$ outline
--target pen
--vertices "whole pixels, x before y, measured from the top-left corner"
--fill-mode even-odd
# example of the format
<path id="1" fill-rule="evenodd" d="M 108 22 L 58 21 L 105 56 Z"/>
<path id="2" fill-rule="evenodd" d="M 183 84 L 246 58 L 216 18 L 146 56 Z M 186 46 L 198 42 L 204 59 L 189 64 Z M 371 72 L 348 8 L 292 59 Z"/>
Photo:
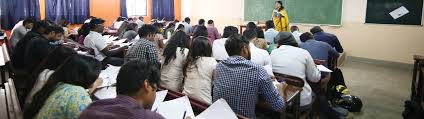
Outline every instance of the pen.
<path id="1" fill-rule="evenodd" d="M 186 111 L 184 111 L 183 118 L 184 119 L 185 119 Z"/>

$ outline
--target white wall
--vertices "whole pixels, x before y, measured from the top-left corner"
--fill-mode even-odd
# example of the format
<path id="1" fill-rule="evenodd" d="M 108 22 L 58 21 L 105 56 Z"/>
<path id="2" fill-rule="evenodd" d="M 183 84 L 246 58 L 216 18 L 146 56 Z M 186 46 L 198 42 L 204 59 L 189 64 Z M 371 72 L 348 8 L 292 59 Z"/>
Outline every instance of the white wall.
<path id="1" fill-rule="evenodd" d="M 336 34 L 339 38 L 345 50 L 351 56 L 382 60 L 405 63 L 413 63 L 412 55 L 417 54 L 424 55 L 424 28 L 421 26 L 395 25 L 371 24 L 364 24 L 366 9 L 366 0 L 343 0 L 343 8 L 342 27 L 337 27 L 323 26 L 325 31 Z M 192 24 L 196 24 L 198 19 L 203 18 L 207 20 L 209 19 L 213 19 L 218 28 L 221 33 L 225 26 L 230 25 L 237 26 L 244 23 L 243 19 L 244 15 L 244 0 L 182 0 L 182 4 L 183 11 L 182 16 L 192 18 Z M 304 25 L 300 25 L 300 29 L 304 32 L 308 31 L 312 26 Z M 268 14 L 268 12 L 264 12 L 264 14 Z"/>

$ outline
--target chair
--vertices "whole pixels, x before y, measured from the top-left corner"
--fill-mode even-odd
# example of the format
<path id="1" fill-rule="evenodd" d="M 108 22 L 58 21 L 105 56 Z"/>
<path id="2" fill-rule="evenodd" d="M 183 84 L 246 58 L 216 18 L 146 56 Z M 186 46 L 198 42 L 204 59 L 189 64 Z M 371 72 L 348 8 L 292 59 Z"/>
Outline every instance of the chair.
<path id="1" fill-rule="evenodd" d="M 0 106 L 1 104 L 0 113 L 0 118 L 3 119 L 7 119 L 8 117 L 7 105 L 6 100 L 6 96 L 5 91 L 6 93 L 5 89 L 0 89 Z"/>
<path id="2" fill-rule="evenodd" d="M 193 111 L 196 115 L 199 114 L 208 108 L 210 105 L 208 104 L 193 98 L 189 97 L 190 103 L 193 109 Z M 159 90 L 168 90 L 168 93 L 166 97 L 165 96 L 165 100 L 171 100 L 185 96 L 186 95 L 180 92 L 175 91 L 166 89 L 167 88 L 160 87 Z M 237 117 L 240 119 L 248 119 L 245 117 L 237 114 Z"/>
<path id="3" fill-rule="evenodd" d="M 23 119 L 23 115 L 19 102 L 17 94 L 14 83 L 12 79 L 10 79 L 9 78 L 8 83 L 5 83 L 6 97 L 7 108 L 9 113 L 8 112 L 9 118 L 10 119 Z"/>
<path id="4" fill-rule="evenodd" d="M 293 76 L 279 73 L 274 72 L 274 74 L 276 78 L 279 82 L 283 81 L 287 83 L 289 86 L 285 89 L 288 90 L 290 91 L 288 92 L 292 92 L 291 96 L 291 100 L 290 97 L 287 101 L 287 104 L 292 103 L 291 107 L 287 108 L 287 106 L 282 112 L 280 118 L 285 119 L 287 118 L 292 119 L 306 118 L 308 114 L 308 111 L 304 112 L 300 112 L 300 95 L 303 88 L 305 84 L 304 80 L 298 77 Z M 289 96 L 291 94 L 286 94 L 286 96 Z"/>

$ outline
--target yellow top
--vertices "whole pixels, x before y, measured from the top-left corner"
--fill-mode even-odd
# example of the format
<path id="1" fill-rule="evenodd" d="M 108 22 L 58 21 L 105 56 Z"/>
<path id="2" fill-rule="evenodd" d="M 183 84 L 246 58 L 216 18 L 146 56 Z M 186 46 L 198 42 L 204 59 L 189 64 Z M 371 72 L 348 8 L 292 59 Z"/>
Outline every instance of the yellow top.
<path id="1" fill-rule="evenodd" d="M 280 32 L 289 31 L 289 20 L 288 15 L 285 9 L 280 10 L 277 14 L 276 10 L 273 11 L 273 21 L 275 26 L 275 30 L 276 30 Z"/>

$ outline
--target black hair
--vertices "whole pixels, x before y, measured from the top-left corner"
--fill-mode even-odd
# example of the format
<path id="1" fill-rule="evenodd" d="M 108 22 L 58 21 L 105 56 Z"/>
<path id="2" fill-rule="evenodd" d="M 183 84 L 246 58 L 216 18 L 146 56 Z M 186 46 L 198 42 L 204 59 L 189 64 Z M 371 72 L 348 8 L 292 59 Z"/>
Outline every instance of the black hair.
<path id="1" fill-rule="evenodd" d="M 190 21 L 191 21 L 189 17 L 186 17 L 184 20 L 185 22 L 190 23 Z"/>
<path id="2" fill-rule="evenodd" d="M 34 95 L 33 101 L 30 105 L 24 112 L 24 117 L 28 119 L 35 117 L 40 110 L 46 102 L 50 95 L 56 90 L 59 83 L 64 83 L 82 87 L 86 89 L 90 88 L 97 78 L 101 70 L 101 63 L 97 60 L 91 57 L 82 55 L 73 55 L 66 59 L 63 64 L 60 65 L 57 69 L 50 77 L 42 89 Z"/>
<path id="3" fill-rule="evenodd" d="M 320 26 L 316 26 L 314 27 L 309 31 L 313 34 L 317 34 L 315 33 L 323 32 L 322 28 Z"/>
<path id="4" fill-rule="evenodd" d="M 187 35 L 182 31 L 177 31 L 171 38 L 167 43 L 167 44 L 163 52 L 163 56 L 165 57 L 165 60 L 163 65 L 165 65 L 169 64 L 170 61 L 176 58 L 176 56 L 177 48 L 179 47 L 181 48 L 180 51 L 183 55 L 184 53 L 184 49 L 187 48 L 188 48 L 189 36 Z"/>
<path id="5" fill-rule="evenodd" d="M 160 80 L 160 72 L 158 68 L 157 68 L 155 64 L 152 64 L 144 60 L 133 60 L 124 64 L 121 68 L 117 76 L 116 92 L 120 95 L 126 95 L 130 96 L 136 94 L 139 90 L 140 88 L 144 87 L 144 81 L 147 80 L 152 87 L 155 89 Z"/>
<path id="6" fill-rule="evenodd" d="M 257 31 L 256 30 L 248 29 L 250 30 L 245 30 L 243 33 L 243 37 L 244 37 L 248 40 L 254 40 L 252 39 L 257 38 Z"/>
<path id="7" fill-rule="evenodd" d="M 52 32 L 58 34 L 56 33 L 64 34 L 64 31 L 62 27 L 55 25 L 50 25 L 45 28 L 45 32 L 41 34 L 48 34 Z"/>
<path id="8" fill-rule="evenodd" d="M 257 34 L 257 38 L 264 38 L 265 36 L 264 35 L 264 31 L 262 29 L 258 28 L 256 30 Z"/>
<path id="9" fill-rule="evenodd" d="M 137 23 L 130 23 L 127 27 L 126 31 L 127 31 L 131 30 L 136 31 L 138 26 Z"/>
<path id="10" fill-rule="evenodd" d="M 70 23 L 67 19 L 63 18 L 62 18 L 57 22 L 57 26 L 58 25 L 62 27 L 67 27 Z"/>
<path id="11" fill-rule="evenodd" d="M 174 23 L 176 23 L 180 22 L 177 18 L 176 20 L 175 18 Z"/>
<path id="12" fill-rule="evenodd" d="M 139 33 L 140 38 L 142 38 L 150 34 L 156 34 L 157 30 L 156 27 L 152 26 L 154 25 L 145 24 L 147 25 L 143 25 L 138 31 L 138 35 Z"/>
<path id="13" fill-rule="evenodd" d="M 257 29 L 257 25 L 253 22 L 249 22 L 246 26 L 246 30 L 251 29 Z"/>
<path id="14" fill-rule="evenodd" d="M 90 24 L 88 23 L 84 23 L 78 31 L 78 35 L 81 36 L 81 35 L 85 37 L 90 33 Z"/>
<path id="15" fill-rule="evenodd" d="M 204 25 L 205 21 L 204 19 L 200 19 L 198 22 L 199 25 Z"/>
<path id="16" fill-rule="evenodd" d="M 177 28 L 177 31 L 179 29 L 183 29 L 184 31 L 185 26 L 183 24 L 179 24 Z"/>
<path id="17" fill-rule="evenodd" d="M 167 29 L 175 27 L 175 23 L 169 23 L 167 27 L 164 29 L 168 30 Z"/>
<path id="18" fill-rule="evenodd" d="M 196 69 L 198 67 L 195 65 L 197 61 L 200 57 L 211 57 L 212 55 L 212 46 L 209 42 L 207 37 L 197 37 L 192 41 L 189 52 L 187 56 L 187 59 L 183 67 L 183 73 L 184 77 L 188 76 L 186 75 L 189 68 L 190 67 L 194 64 Z"/>
<path id="19" fill-rule="evenodd" d="M 273 21 L 272 20 L 268 20 L 267 22 L 266 20 L 266 25 L 267 29 L 274 28 L 275 26 Z"/>
<path id="20" fill-rule="evenodd" d="M 233 35 L 238 34 L 238 29 L 236 27 L 232 26 L 228 26 L 224 28 L 223 38 L 227 38 Z"/>
<path id="21" fill-rule="evenodd" d="M 208 32 L 206 26 L 197 26 L 196 30 L 193 35 L 193 39 L 194 38 L 201 36 L 208 37 Z"/>
<path id="22" fill-rule="evenodd" d="M 241 52 L 244 47 L 249 47 L 249 41 L 245 38 L 238 34 L 230 36 L 226 42 L 225 43 L 225 48 L 229 56 L 241 55 Z"/>
<path id="23" fill-rule="evenodd" d="M 45 33 L 47 28 L 51 25 L 52 25 L 51 23 L 45 20 L 41 20 L 43 21 L 38 21 L 34 23 L 34 26 L 31 31 L 35 32 L 39 34 L 43 34 Z"/>
<path id="24" fill-rule="evenodd" d="M 291 28 L 291 32 L 298 31 L 299 30 L 298 26 L 292 26 Z"/>
<path id="25" fill-rule="evenodd" d="M 314 38 L 312 34 L 308 32 L 303 33 L 301 36 L 300 34 L 300 40 L 303 42 L 307 42 L 305 41 L 310 40 Z"/>
<path id="26" fill-rule="evenodd" d="M 89 24 L 90 24 L 89 27 L 90 25 L 90 30 L 93 30 L 97 28 L 97 25 L 102 24 L 104 24 L 105 20 L 97 18 L 95 18 L 91 20 Z"/>
<path id="27" fill-rule="evenodd" d="M 277 10 L 280 11 L 284 9 L 283 3 L 282 5 L 282 1 L 277 1 L 275 2 L 281 5 L 281 8 Z"/>
<path id="28" fill-rule="evenodd" d="M 137 17 L 139 18 L 137 19 L 144 20 L 144 17 L 140 16 L 141 17 Z"/>
<path id="29" fill-rule="evenodd" d="M 299 47 L 299 45 L 295 40 L 294 36 L 290 33 L 290 36 L 289 36 L 285 38 L 280 38 L 280 35 L 277 35 L 274 40 L 274 42 L 280 45 L 288 45 L 296 47 Z"/>
<path id="30" fill-rule="evenodd" d="M 208 20 L 208 24 L 213 24 L 215 22 L 212 20 Z"/>
<path id="31" fill-rule="evenodd" d="M 128 21 L 133 21 L 133 18 L 128 18 Z"/>
<path id="32" fill-rule="evenodd" d="M 29 17 L 27 18 L 23 21 L 23 25 L 29 24 L 32 23 L 34 24 L 35 22 L 35 18 L 33 17 Z"/>

